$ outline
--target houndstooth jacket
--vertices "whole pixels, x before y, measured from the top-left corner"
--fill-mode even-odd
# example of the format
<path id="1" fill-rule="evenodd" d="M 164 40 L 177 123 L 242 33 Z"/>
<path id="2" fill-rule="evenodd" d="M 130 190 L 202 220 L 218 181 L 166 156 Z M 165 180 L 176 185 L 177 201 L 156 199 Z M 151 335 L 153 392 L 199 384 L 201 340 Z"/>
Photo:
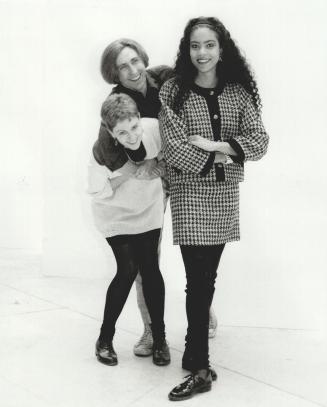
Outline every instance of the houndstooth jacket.
<path id="1" fill-rule="evenodd" d="M 172 109 L 174 99 L 179 88 L 174 79 L 170 79 L 162 87 L 159 95 L 162 106 L 159 116 L 160 126 L 163 145 L 163 151 L 169 170 L 169 180 L 171 184 L 191 182 L 217 182 L 216 175 L 216 169 L 212 162 L 211 168 L 203 175 L 203 169 L 209 161 L 210 153 L 202 150 L 188 142 L 188 137 L 192 135 L 199 135 L 208 139 L 213 140 L 212 124 L 205 98 L 192 89 L 178 116 Z M 220 140 L 229 142 L 242 159 L 227 165 L 221 165 L 224 172 L 223 181 L 228 182 L 239 182 L 244 180 L 244 170 L 243 161 L 260 159 L 267 151 L 269 138 L 263 126 L 260 115 L 253 103 L 251 97 L 240 84 L 226 84 L 222 91 L 214 94 L 213 97 L 217 97 L 220 114 Z"/>

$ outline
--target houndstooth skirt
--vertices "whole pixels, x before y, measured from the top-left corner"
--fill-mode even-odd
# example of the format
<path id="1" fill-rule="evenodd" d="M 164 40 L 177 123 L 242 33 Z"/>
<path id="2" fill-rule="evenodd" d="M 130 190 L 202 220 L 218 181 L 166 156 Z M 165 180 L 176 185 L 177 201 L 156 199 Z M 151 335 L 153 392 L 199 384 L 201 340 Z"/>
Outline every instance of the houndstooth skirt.
<path id="1" fill-rule="evenodd" d="M 202 183 L 188 183 L 176 184 L 171 186 L 171 209 L 173 228 L 173 243 L 177 245 L 216 245 L 240 239 L 239 220 L 239 183 L 222 182 L 212 183 L 200 182 Z"/>

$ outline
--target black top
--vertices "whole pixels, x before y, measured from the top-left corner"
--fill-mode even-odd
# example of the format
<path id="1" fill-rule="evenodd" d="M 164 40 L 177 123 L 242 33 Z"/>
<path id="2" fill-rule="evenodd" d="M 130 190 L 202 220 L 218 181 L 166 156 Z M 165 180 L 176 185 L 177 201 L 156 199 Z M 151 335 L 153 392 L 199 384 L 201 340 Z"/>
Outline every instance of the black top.
<path id="1" fill-rule="evenodd" d="M 113 89 L 112 93 L 122 93 L 126 94 L 132 98 L 135 102 L 138 108 L 141 117 L 158 118 L 160 108 L 159 93 L 158 89 L 151 86 L 147 80 L 147 91 L 145 97 L 142 93 L 125 87 L 120 84 Z"/>
<path id="2" fill-rule="evenodd" d="M 219 82 L 217 86 L 213 88 L 204 88 L 199 86 L 195 84 L 192 85 L 191 90 L 205 98 L 207 105 L 210 117 L 211 124 L 214 140 L 217 141 L 221 140 L 221 118 L 218 100 L 218 96 L 223 92 L 224 88 L 224 83 Z M 206 176 L 214 164 L 215 165 L 216 179 L 218 181 L 225 181 L 225 173 L 224 169 L 223 164 L 219 163 L 214 163 L 215 153 L 211 152 L 208 159 L 201 172 L 201 176 Z M 234 162 L 243 163 L 244 157 L 244 153 L 241 147 L 239 147 L 238 143 L 233 140 L 227 141 L 236 152 L 238 156 L 233 156 L 231 157 Z"/>
<path id="3" fill-rule="evenodd" d="M 219 105 L 217 96 L 222 93 L 223 87 L 220 83 L 214 88 L 204 88 L 197 85 L 193 83 L 191 90 L 205 98 L 207 105 L 210 117 L 211 124 L 213 135 L 215 141 L 221 140 L 221 121 Z M 225 181 L 225 175 L 224 168 L 222 164 L 214 164 L 215 156 L 215 152 L 211 152 L 208 159 L 201 172 L 201 176 L 206 176 L 209 172 L 213 165 L 215 165 L 216 179 L 218 181 Z"/>

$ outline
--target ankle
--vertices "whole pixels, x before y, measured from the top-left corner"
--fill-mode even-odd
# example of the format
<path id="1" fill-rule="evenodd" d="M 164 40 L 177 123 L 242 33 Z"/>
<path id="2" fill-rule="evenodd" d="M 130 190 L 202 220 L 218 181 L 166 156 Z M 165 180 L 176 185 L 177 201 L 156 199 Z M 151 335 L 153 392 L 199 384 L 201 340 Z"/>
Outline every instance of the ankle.
<path id="1" fill-rule="evenodd" d="M 165 325 L 162 323 L 158 324 L 158 323 L 155 324 L 153 323 L 148 326 L 150 327 L 153 338 L 154 341 L 157 342 L 164 341 L 166 336 L 165 331 Z"/>
<path id="2" fill-rule="evenodd" d="M 162 337 L 162 335 L 158 337 L 157 336 L 153 336 L 153 341 L 154 345 L 162 346 L 166 344 L 167 342 L 166 343 L 166 338 L 165 333 Z"/>
<path id="3" fill-rule="evenodd" d="M 112 344 L 112 340 L 113 341 L 111 337 L 111 339 L 107 337 L 104 337 L 100 335 L 98 339 L 98 342 L 101 344 Z"/>

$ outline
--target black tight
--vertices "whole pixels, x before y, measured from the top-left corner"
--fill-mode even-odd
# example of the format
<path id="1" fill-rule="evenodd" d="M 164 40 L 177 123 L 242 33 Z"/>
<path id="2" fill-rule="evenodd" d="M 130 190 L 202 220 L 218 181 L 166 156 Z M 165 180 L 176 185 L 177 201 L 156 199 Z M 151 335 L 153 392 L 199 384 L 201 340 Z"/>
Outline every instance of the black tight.
<path id="1" fill-rule="evenodd" d="M 165 291 L 164 282 L 159 268 L 158 259 L 158 244 L 160 233 L 160 229 L 156 229 L 145 233 L 133 235 L 122 235 L 107 239 L 112 249 L 116 259 L 117 265 L 117 271 L 115 276 L 109 286 L 107 293 L 103 322 L 101 330 L 100 338 L 106 341 L 111 341 L 114 335 L 116 322 L 124 306 L 133 283 L 138 271 L 141 272 L 143 291 L 146 304 L 148 308 L 152 323 L 153 336 L 155 340 L 159 340 L 163 339 L 165 335 L 164 318 L 164 305 Z"/>
<path id="2" fill-rule="evenodd" d="M 186 310 L 188 322 L 188 326 L 186 340 L 186 346 L 188 354 L 192 356 L 195 370 L 204 369 L 208 368 L 209 364 L 208 343 L 209 310 L 211 305 L 215 289 L 215 280 L 217 276 L 217 269 L 225 244 L 212 246 L 180 246 L 186 272 L 187 283 L 186 288 Z"/>

